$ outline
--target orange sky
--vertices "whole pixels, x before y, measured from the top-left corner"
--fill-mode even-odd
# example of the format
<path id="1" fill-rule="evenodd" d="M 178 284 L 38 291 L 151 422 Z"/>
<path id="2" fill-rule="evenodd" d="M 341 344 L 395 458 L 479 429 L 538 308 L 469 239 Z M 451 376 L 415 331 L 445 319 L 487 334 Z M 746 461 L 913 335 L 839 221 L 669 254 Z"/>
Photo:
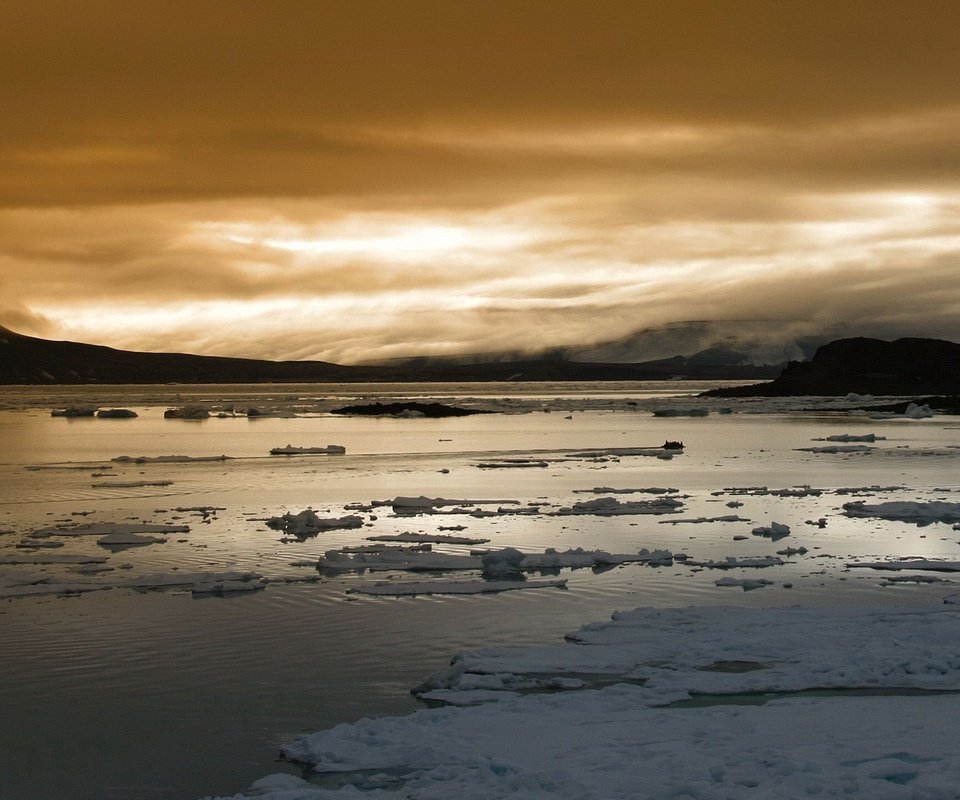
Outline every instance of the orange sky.
<path id="1" fill-rule="evenodd" d="M 28 333 L 142 349 L 346 361 L 404 355 L 528 348 L 612 339 L 638 329 L 687 320 L 761 320 L 772 337 L 807 334 L 930 335 L 960 340 L 960 3 L 934 0 L 572 2 L 355 0 L 183 1 L 9 0 L 0 7 L 0 324 Z"/>

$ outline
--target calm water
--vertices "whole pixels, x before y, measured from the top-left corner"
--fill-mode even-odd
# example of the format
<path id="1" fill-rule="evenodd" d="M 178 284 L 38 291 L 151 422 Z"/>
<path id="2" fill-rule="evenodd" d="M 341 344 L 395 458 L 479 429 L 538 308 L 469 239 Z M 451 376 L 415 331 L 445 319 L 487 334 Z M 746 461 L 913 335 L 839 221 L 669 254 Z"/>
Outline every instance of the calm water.
<path id="1" fill-rule="evenodd" d="M 185 591 L 139 593 L 121 588 L 78 596 L 0 599 L 0 798 L 188 798 L 239 791 L 259 776 L 290 766 L 272 763 L 279 745 L 296 734 L 371 715 L 409 712 L 418 706 L 407 690 L 460 649 L 496 644 L 550 642 L 581 624 L 636 605 L 902 603 L 939 602 L 950 586 L 883 586 L 880 573 L 845 568 L 848 560 L 910 555 L 960 559 L 960 534 L 947 525 L 917 526 L 842 516 L 843 495 L 795 498 L 721 493 L 729 487 L 811 485 L 824 489 L 873 485 L 906 487 L 872 499 L 957 499 L 960 432 L 956 418 L 942 417 L 916 422 L 855 420 L 821 413 L 765 414 L 745 403 L 724 416 L 657 418 L 648 413 L 654 405 L 691 403 L 669 397 L 702 388 L 691 384 L 497 385 L 450 387 L 100 387 L 10 388 L 0 397 L 0 516 L 0 557 L 26 552 L 15 545 L 31 530 L 57 522 L 138 520 L 188 523 L 192 530 L 160 544 L 110 554 L 88 537 L 74 537 L 52 553 L 105 554 L 116 571 L 86 580 L 113 580 L 154 572 L 253 570 L 272 578 L 316 576 L 311 567 L 291 566 L 376 533 L 436 532 L 440 525 L 467 524 L 465 534 L 530 551 L 581 546 L 627 553 L 641 547 L 668 547 L 699 559 L 771 554 L 785 545 L 806 546 L 811 552 L 782 566 L 733 577 L 766 577 L 776 585 L 749 593 L 713 586 L 720 573 L 681 565 L 657 569 L 632 565 L 604 572 L 564 571 L 569 590 L 534 590 L 478 597 L 363 598 L 346 590 L 368 581 L 424 579 L 398 573 L 352 574 L 306 583 L 271 583 L 265 591 L 229 598 L 195 598 Z M 261 519 L 309 507 L 339 517 L 347 504 L 404 495 L 541 502 L 546 510 L 591 497 L 578 489 L 671 486 L 688 495 L 680 519 L 738 513 L 751 523 L 663 524 L 670 517 L 394 517 L 385 508 L 361 530 L 329 532 L 303 542 L 284 543 Z M 485 404 L 511 413 L 443 420 L 342 418 L 323 413 L 341 401 L 400 396 Z M 195 399 L 217 404 L 298 410 L 297 418 L 163 420 L 165 404 Z M 638 457 L 601 461 L 563 459 L 564 453 L 583 449 L 658 445 L 666 439 L 683 439 L 687 452 L 670 461 Z M 869 433 L 887 436 L 870 455 L 814 454 L 795 450 L 832 433 Z M 50 418 L 49 408 L 79 402 L 135 408 L 141 416 L 131 420 Z M 290 443 L 299 446 L 344 445 L 344 457 L 270 458 L 269 448 Z M 551 458 L 547 469 L 487 470 L 475 466 L 492 458 L 519 455 Z M 223 462 L 118 464 L 114 456 L 231 455 Z M 777 544 L 749 535 L 750 528 L 774 520 L 790 524 L 794 534 Z M 173 481 L 164 487 L 94 488 L 94 482 Z M 64 579 L 80 579 L 65 565 L 22 567 Z M 209 523 L 177 506 L 223 507 Z M 826 516 L 825 530 L 803 522 Z"/>

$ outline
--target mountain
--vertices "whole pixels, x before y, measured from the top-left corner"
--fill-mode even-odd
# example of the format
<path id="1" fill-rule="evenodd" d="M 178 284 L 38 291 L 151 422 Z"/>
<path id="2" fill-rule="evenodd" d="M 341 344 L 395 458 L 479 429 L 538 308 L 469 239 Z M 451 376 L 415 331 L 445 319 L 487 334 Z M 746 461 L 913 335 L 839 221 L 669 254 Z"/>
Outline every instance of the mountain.
<path id="1" fill-rule="evenodd" d="M 620 338 L 583 345 L 557 346 L 549 348 L 467 353 L 450 355 L 400 357 L 367 361 L 365 365 L 392 366 L 438 364 L 481 364 L 518 361 L 567 361 L 591 363 L 643 363 L 660 362 L 679 357 L 686 358 L 689 365 L 744 366 L 748 365 L 781 367 L 791 360 L 809 358 L 818 346 L 838 337 L 801 335 L 799 329 L 792 331 L 790 325 L 776 325 L 767 320 L 738 320 L 734 321 L 687 321 L 634 331 Z"/>
<path id="2" fill-rule="evenodd" d="M 572 362 L 553 358 L 504 360 L 482 363 L 437 359 L 406 359 L 386 365 L 345 366 L 323 361 L 270 361 L 173 353 L 149 353 L 120 350 L 103 346 L 33 338 L 0 327 L 0 384 L 179 383 L 344 382 L 501 381 L 665 380 L 679 378 L 710 380 L 757 380 L 773 377 L 777 369 L 739 364 L 719 364 L 707 356 L 702 363 L 682 357 L 637 363 Z"/>
<path id="3" fill-rule="evenodd" d="M 776 379 L 766 384 L 713 390 L 706 395 L 727 397 L 808 395 L 837 396 L 851 393 L 862 394 L 911 396 L 960 394 L 960 344 L 944 340 L 921 338 L 902 338 L 891 342 L 868 338 L 845 338 L 819 347 L 810 361 L 790 362 Z"/>
<path id="4" fill-rule="evenodd" d="M 820 335 L 815 337 L 802 334 L 803 329 L 794 324 L 777 324 L 767 320 L 742 319 L 723 321 L 686 321 L 638 330 L 617 339 L 592 344 L 557 348 L 552 352 L 567 360 L 605 362 L 639 362 L 664 359 L 679 354 L 689 358 L 704 353 L 712 353 L 728 364 L 783 365 L 789 361 L 809 358 L 817 347 L 839 336 Z M 733 355 L 740 360 L 729 360 Z"/>
<path id="5" fill-rule="evenodd" d="M 278 362 L 172 353 L 147 353 L 119 350 L 109 347 L 64 341 L 52 341 L 21 335 L 0 326 L 0 384 L 166 383 L 171 382 L 195 383 L 351 381 L 363 379 L 356 376 L 358 369 L 324 362 Z"/>

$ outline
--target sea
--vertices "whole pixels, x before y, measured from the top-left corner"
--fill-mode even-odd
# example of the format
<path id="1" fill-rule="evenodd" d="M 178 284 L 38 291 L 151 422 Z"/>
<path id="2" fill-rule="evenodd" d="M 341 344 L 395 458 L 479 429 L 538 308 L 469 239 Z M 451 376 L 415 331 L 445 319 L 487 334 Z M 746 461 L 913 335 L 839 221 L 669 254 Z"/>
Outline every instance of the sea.
<path id="1" fill-rule="evenodd" d="M 960 420 L 946 415 L 910 420 L 849 410 L 864 399 L 724 400 L 697 396 L 715 384 L 671 380 L 658 383 L 0 387 L 0 797 L 21 800 L 183 800 L 239 792 L 265 773 L 303 771 L 277 755 L 297 735 L 368 717 L 411 713 L 422 707 L 409 691 L 458 652 L 493 645 L 551 644 L 582 624 L 634 607 L 930 604 L 958 590 L 948 573 L 925 573 L 912 583 L 856 564 L 906 558 L 960 560 L 960 530 L 947 523 L 925 524 L 850 514 L 848 503 L 960 501 Z M 567 585 L 472 595 L 368 596 L 357 590 L 381 582 L 484 580 L 480 574 L 414 573 L 399 569 L 328 572 L 317 565 L 327 551 L 370 544 L 370 535 L 434 535 L 450 531 L 489 541 L 484 548 L 604 550 L 616 554 L 663 548 L 681 556 L 668 565 L 567 569 L 527 578 L 565 579 Z M 69 530 L 89 523 L 174 524 L 190 528 L 147 546 L 105 547 L 92 535 L 30 536 L 45 527 Z M 443 418 L 344 416 L 330 412 L 346 404 L 401 401 L 438 402 L 495 413 Z M 259 591 L 198 592 L 195 577 L 162 589 L 130 588 L 136 578 L 250 572 L 266 580 Z M 362 516 L 363 526 L 293 538 L 266 521 L 307 509 L 324 518 Z M 670 514 L 569 513 L 577 504 L 606 496 L 621 504 L 671 496 L 683 502 Z M 414 516 L 394 513 L 391 498 L 422 497 L 455 501 Z M 51 416 L 68 407 L 129 408 L 135 418 Z M 717 568 L 728 559 L 763 559 L 789 547 L 776 566 Z M 321 448 L 331 444 L 345 448 L 344 454 L 270 455 L 277 447 Z M 167 419 L 164 410 L 189 406 L 211 410 L 207 419 Z M 722 577 L 767 579 L 755 591 L 715 584 Z M 790 528 L 779 541 L 752 531 L 775 522 Z M 105 558 L 92 567 L 46 558 L 51 555 Z M 475 545 L 434 543 L 433 552 L 467 554 Z M 870 437 L 875 441 L 830 443 L 828 436 Z M 683 450 L 662 450 L 665 441 L 683 442 Z"/>

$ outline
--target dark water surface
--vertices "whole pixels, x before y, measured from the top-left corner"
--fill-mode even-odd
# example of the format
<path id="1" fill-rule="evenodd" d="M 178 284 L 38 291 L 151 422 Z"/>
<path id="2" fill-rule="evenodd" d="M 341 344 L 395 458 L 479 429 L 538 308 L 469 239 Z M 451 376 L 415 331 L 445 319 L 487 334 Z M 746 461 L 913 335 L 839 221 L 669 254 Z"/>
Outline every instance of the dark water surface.
<path id="1" fill-rule="evenodd" d="M 842 516 L 843 496 L 791 498 L 740 496 L 748 523 L 666 524 L 661 517 L 393 517 L 385 508 L 361 530 L 333 532 L 302 542 L 283 542 L 261 519 L 308 507 L 338 517 L 346 504 L 405 495 L 513 499 L 556 506 L 591 497 L 577 492 L 594 487 L 668 486 L 688 495 L 682 518 L 731 514 L 726 486 L 904 486 L 871 499 L 958 499 L 960 432 L 947 417 L 917 422 L 852 420 L 820 415 L 733 415 L 663 420 L 624 404 L 631 387 L 580 395 L 610 405 L 580 412 L 566 387 L 539 386 L 518 393 L 555 411 L 442 420 L 346 419 L 325 416 L 173 422 L 141 395 L 137 420 L 63 420 L 42 409 L 0 411 L 0 531 L 0 556 L 23 552 L 14 546 L 32 529 L 64 520 L 187 522 L 192 530 L 165 543 L 110 554 L 88 537 L 72 537 L 56 552 L 109 554 L 110 579 L 156 572 L 254 570 L 270 577 L 321 577 L 312 583 L 270 583 L 265 591 L 233 597 L 195 597 L 177 590 L 141 593 L 119 588 L 73 597 L 45 596 L 0 600 L 0 799 L 179 800 L 239 791 L 266 773 L 294 767 L 274 762 L 279 745 L 297 734 L 365 717 L 409 712 L 419 707 L 408 691 L 458 651 L 488 645 L 550 643 L 582 624 L 637 605 L 811 605 L 939 602 L 951 585 L 885 587 L 879 573 L 845 568 L 848 559 L 911 555 L 960 559 L 959 534 L 946 525 L 917 526 Z M 703 558 L 770 554 L 787 544 L 808 546 L 808 556 L 745 576 L 774 579 L 776 585 L 749 593 L 714 586 L 718 572 L 679 565 L 657 569 L 632 565 L 608 571 L 564 570 L 570 587 L 484 596 L 377 599 L 346 593 L 366 581 L 442 579 L 394 572 L 326 577 L 292 563 L 314 561 L 327 549 L 363 542 L 372 533 L 428 531 L 461 522 L 467 535 L 490 537 L 492 546 L 538 550 L 579 546 L 627 553 L 641 547 L 667 547 Z M 648 458 L 553 463 L 540 470 L 481 470 L 478 461 L 506 455 L 659 444 L 665 439 L 684 439 L 687 453 L 670 461 Z M 873 432 L 889 437 L 870 455 L 827 455 L 798 452 L 815 438 L 841 432 Z M 124 465 L 109 461 L 117 455 L 234 455 L 228 462 Z M 345 445 L 347 456 L 315 459 L 269 458 L 268 448 L 289 443 L 299 446 Z M 128 489 L 93 488 L 92 471 L 114 472 L 117 480 L 172 479 L 172 486 Z M 791 537 L 776 545 L 759 537 L 733 539 L 773 519 L 792 525 Z M 208 524 L 175 506 L 215 505 L 224 508 Z M 32 391 L 5 397 L 9 408 L 40 403 Z M 64 566 L 27 567 L 65 580 L 78 577 Z M 91 469 L 26 469 L 87 461 Z M 76 400 L 100 390 L 57 388 Z M 830 522 L 824 530 L 803 524 L 823 515 Z M 233 390 L 208 390 L 221 399 Z"/>

